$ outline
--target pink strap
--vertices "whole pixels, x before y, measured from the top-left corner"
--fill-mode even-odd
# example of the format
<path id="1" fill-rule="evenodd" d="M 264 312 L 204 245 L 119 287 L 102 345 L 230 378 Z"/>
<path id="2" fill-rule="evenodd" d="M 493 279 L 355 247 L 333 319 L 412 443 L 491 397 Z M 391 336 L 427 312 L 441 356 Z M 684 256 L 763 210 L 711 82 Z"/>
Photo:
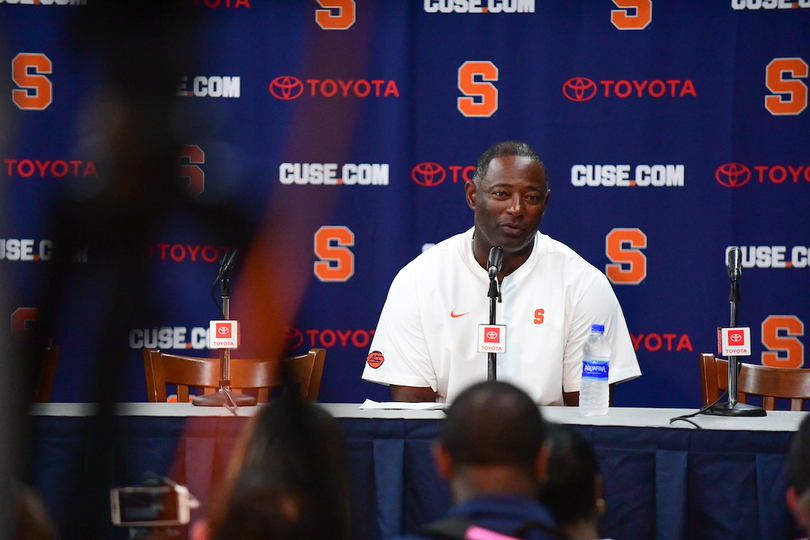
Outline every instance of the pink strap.
<path id="1" fill-rule="evenodd" d="M 473 526 L 466 530 L 466 540 L 518 540 L 516 538 L 498 533 L 490 530 L 475 526 Z"/>

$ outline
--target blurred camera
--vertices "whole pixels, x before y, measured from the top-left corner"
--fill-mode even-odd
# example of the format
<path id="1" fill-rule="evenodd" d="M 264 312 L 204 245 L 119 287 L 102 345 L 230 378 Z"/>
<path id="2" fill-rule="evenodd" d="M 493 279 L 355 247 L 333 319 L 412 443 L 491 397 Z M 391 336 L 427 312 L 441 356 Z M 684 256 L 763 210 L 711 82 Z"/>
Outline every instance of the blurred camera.
<path id="1" fill-rule="evenodd" d="M 141 527 L 183 525 L 188 524 L 190 520 L 190 510 L 196 508 L 199 504 L 186 487 L 172 482 L 168 485 L 113 488 L 110 493 L 111 515 L 113 525 L 122 526 Z"/>

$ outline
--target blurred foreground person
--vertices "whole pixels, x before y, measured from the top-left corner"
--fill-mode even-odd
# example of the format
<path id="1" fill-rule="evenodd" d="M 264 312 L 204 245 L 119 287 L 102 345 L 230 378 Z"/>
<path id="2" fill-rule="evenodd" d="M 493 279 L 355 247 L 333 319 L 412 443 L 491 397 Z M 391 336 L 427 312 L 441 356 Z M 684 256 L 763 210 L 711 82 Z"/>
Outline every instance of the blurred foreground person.
<path id="1" fill-rule="evenodd" d="M 545 426 L 538 407 L 526 393 L 509 383 L 491 381 L 476 384 L 461 392 L 446 411 L 439 437 L 433 448 L 434 459 L 438 473 L 449 485 L 454 504 L 445 519 L 426 525 L 413 539 L 439 538 L 460 539 L 517 537 L 534 540 L 560 539 L 551 512 L 538 499 L 540 483 L 546 472 L 547 452 L 543 446 Z"/>
<path id="2" fill-rule="evenodd" d="M 786 496 L 787 505 L 799 525 L 806 534 L 810 536 L 810 415 L 806 415 L 798 430 L 793 436 L 785 464 L 785 474 L 788 485 Z"/>
<path id="3" fill-rule="evenodd" d="M 14 491 L 18 522 L 17 523 L 16 540 L 57 540 L 59 536 L 57 529 L 40 495 L 30 486 L 19 484 Z"/>
<path id="4" fill-rule="evenodd" d="M 250 422 L 240 437 L 231 459 L 221 497 L 214 504 L 209 521 L 202 520 L 194 524 L 191 533 L 192 540 L 224 540 L 228 539 L 253 540 L 265 539 L 282 540 L 347 540 L 349 532 L 348 479 L 343 433 L 337 421 L 319 405 L 301 402 L 294 398 L 285 396 L 265 406 Z"/>
<path id="5" fill-rule="evenodd" d="M 545 444 L 549 450 L 548 473 L 541 489 L 540 499 L 551 511 L 561 530 L 572 540 L 597 540 L 603 538 L 599 533 L 598 525 L 599 517 L 605 512 L 605 502 L 602 496 L 602 480 L 599 470 L 597 457 L 592 447 L 581 435 L 568 425 L 551 425 L 548 430 Z"/>

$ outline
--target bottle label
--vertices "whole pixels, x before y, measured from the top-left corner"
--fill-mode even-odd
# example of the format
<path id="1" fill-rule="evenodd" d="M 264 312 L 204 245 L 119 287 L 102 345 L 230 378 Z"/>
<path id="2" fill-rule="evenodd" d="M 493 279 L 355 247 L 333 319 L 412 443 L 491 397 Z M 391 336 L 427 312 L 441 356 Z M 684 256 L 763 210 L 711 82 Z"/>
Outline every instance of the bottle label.
<path id="1" fill-rule="evenodd" d="M 608 380 L 609 365 L 608 362 L 604 362 L 589 360 L 584 360 L 583 363 L 582 377 L 603 380 Z"/>

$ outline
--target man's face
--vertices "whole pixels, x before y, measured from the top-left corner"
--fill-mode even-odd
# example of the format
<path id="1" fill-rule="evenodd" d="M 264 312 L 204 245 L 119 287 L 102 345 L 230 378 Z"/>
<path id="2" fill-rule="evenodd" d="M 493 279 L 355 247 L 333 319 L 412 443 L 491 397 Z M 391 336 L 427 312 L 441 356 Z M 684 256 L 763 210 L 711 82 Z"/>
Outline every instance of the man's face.
<path id="1" fill-rule="evenodd" d="M 534 234 L 538 229 L 548 202 L 549 191 L 540 165 L 529 158 L 520 156 L 504 156 L 491 161 L 486 175 L 477 189 L 471 181 L 465 185 L 468 204 L 475 212 L 476 236 L 490 246 L 501 246 L 506 254 L 516 254 L 531 250 Z"/>

